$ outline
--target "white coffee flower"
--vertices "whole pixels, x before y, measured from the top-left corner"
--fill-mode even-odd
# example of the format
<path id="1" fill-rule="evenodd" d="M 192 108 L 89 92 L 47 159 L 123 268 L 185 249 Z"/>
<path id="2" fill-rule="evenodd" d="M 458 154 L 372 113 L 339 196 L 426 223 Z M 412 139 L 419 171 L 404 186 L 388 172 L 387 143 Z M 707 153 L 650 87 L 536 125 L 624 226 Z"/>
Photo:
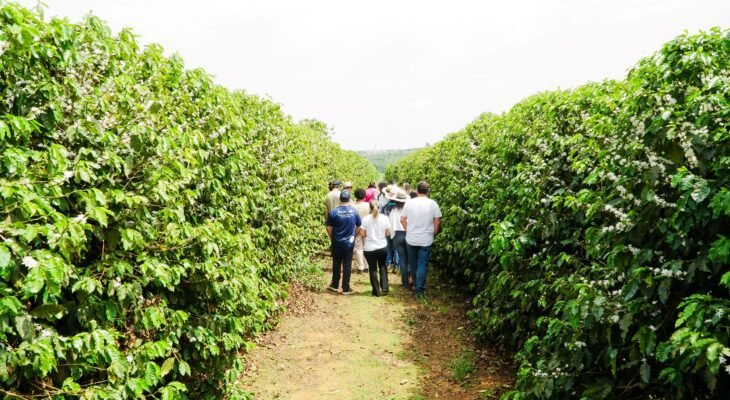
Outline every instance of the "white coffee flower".
<path id="1" fill-rule="evenodd" d="M 87 222 L 87 218 L 84 214 L 80 214 L 74 218 L 73 219 L 74 222 L 79 223 L 85 223 Z"/>
<path id="2" fill-rule="evenodd" d="M 33 258 L 34 257 L 29 256 L 25 256 L 22 260 L 23 265 L 27 267 L 28 269 L 32 269 L 38 266 L 38 261 Z"/>
<path id="3" fill-rule="evenodd" d="M 74 172 L 69 170 L 70 171 L 65 171 L 63 175 L 65 179 L 70 179 L 74 177 Z"/>

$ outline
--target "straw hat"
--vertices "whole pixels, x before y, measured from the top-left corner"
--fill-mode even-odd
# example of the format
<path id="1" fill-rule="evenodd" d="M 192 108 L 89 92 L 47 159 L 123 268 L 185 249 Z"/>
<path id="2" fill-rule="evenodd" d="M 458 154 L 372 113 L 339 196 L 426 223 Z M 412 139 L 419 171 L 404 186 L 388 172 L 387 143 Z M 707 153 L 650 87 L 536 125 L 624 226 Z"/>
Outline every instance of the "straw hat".
<path id="1" fill-rule="evenodd" d="M 393 193 L 397 190 L 397 186 L 393 185 L 388 185 L 382 189 L 382 193 L 386 195 L 387 196 Z"/>
<path id="2" fill-rule="evenodd" d="M 391 200 L 404 203 L 411 199 L 409 195 L 406 191 L 402 189 L 398 189 L 397 191 L 394 191 L 389 194 L 385 196 L 390 200 Z"/>

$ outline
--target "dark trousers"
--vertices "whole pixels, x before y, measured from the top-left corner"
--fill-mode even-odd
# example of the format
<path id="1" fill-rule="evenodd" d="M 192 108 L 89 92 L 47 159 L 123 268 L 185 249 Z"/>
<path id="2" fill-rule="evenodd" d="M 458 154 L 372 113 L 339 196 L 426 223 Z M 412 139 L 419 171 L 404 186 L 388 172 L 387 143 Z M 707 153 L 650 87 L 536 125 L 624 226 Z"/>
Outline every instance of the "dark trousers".
<path id="1" fill-rule="evenodd" d="M 365 251 L 364 254 L 369 266 L 369 276 L 373 295 L 377 295 L 381 293 L 387 293 L 389 290 L 387 264 L 386 266 L 387 247 L 385 248 L 379 249 L 372 251 Z"/>
<path id="2" fill-rule="evenodd" d="M 399 260 L 399 265 L 401 273 L 402 280 L 402 284 L 407 287 L 408 284 L 410 267 L 409 269 L 407 248 L 406 237 L 406 231 L 396 231 L 393 240 L 393 245 L 395 252 L 398 256 Z"/>
<path id="3" fill-rule="evenodd" d="M 331 287 L 335 288 L 339 287 L 341 269 L 342 271 L 342 287 L 344 293 L 350 290 L 350 282 L 353 253 L 353 248 L 340 248 L 332 245 L 333 271 Z"/>

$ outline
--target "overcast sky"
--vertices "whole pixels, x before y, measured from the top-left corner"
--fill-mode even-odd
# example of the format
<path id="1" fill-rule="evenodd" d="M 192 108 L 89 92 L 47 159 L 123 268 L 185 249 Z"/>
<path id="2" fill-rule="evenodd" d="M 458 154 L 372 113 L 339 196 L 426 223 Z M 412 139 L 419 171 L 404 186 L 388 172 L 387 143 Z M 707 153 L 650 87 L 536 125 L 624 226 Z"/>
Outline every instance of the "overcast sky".
<path id="1" fill-rule="evenodd" d="M 202 67 L 222 85 L 270 97 L 296 119 L 315 118 L 335 128 L 334 139 L 348 149 L 360 150 L 420 147 L 462 127 L 483 112 L 504 112 L 522 98 L 541 91 L 574 87 L 589 81 L 623 77 L 632 65 L 684 31 L 695 32 L 715 26 L 730 27 L 730 0 L 530 0 L 481 1 L 371 0 L 367 1 L 319 0 L 205 0 L 45 0 L 47 16 L 65 16 L 76 22 L 89 12 L 104 19 L 116 32 L 123 27 L 131 27 L 143 43 L 161 43 L 168 53 L 179 52 L 189 67 Z M 23 0 L 21 4 L 36 5 L 36 0 Z"/>

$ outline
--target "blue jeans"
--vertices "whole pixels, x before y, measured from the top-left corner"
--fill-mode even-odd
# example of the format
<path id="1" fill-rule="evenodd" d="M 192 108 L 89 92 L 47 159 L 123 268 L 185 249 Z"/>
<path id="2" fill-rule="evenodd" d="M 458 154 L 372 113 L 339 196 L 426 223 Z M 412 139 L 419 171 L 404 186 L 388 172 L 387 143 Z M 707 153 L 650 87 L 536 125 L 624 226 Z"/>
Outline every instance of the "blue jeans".
<path id="1" fill-rule="evenodd" d="M 402 283 L 404 285 L 408 285 L 409 270 L 407 250 L 406 235 L 406 231 L 396 231 L 395 236 L 393 239 L 393 244 L 395 252 L 399 260 L 398 265 L 401 271 Z"/>
<path id="2" fill-rule="evenodd" d="M 397 253 L 394 248 L 393 241 L 390 237 L 391 236 L 386 236 L 387 246 L 386 266 L 387 265 L 392 265 L 390 264 L 399 265 L 399 258 Z"/>
<path id="3" fill-rule="evenodd" d="M 415 295 L 424 294 L 427 272 L 427 267 L 429 262 L 432 246 L 413 246 L 409 244 L 408 246 L 408 259 L 410 266 L 410 273 L 413 278 L 414 276 L 415 288 Z"/>

